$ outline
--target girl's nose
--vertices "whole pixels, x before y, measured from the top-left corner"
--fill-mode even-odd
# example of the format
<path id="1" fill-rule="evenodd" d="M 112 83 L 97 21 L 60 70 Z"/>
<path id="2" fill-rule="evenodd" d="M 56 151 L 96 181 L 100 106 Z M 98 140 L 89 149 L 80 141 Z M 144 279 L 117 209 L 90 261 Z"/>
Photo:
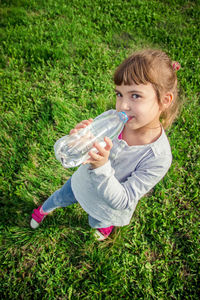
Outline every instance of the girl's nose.
<path id="1" fill-rule="evenodd" d="M 123 99 L 122 103 L 121 101 L 121 109 L 124 110 L 129 110 L 130 108 L 129 103 L 126 99 Z"/>

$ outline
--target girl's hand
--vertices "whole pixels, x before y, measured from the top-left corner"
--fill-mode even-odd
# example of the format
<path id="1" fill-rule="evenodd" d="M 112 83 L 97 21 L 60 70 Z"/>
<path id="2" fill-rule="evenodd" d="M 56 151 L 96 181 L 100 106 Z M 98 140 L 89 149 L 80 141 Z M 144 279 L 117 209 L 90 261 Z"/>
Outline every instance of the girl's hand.
<path id="1" fill-rule="evenodd" d="M 75 134 L 76 133 L 81 129 L 86 127 L 92 123 L 93 121 L 93 119 L 91 118 L 88 120 L 84 120 L 76 125 L 75 128 L 70 131 L 69 135 Z"/>
<path id="2" fill-rule="evenodd" d="M 98 144 L 100 143 L 95 142 L 93 146 L 98 150 L 98 153 L 96 153 L 92 151 L 89 152 L 89 154 L 91 158 L 84 162 L 83 164 L 87 164 L 90 163 L 93 169 L 95 169 L 104 165 L 108 160 L 111 148 L 113 147 L 113 143 L 112 142 L 108 137 L 105 137 L 104 140 L 106 143 L 105 149 Z"/>

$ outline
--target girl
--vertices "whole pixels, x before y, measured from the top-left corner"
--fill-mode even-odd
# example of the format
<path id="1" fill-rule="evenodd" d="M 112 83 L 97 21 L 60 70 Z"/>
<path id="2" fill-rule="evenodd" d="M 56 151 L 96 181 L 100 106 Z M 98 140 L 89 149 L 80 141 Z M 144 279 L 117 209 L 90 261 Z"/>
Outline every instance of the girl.
<path id="1" fill-rule="evenodd" d="M 90 159 L 83 163 L 67 182 L 32 213 L 31 227 L 36 229 L 48 213 L 59 207 L 65 207 L 74 203 L 79 202 L 82 208 L 88 213 L 90 226 L 96 229 L 96 236 L 98 240 L 103 240 L 108 237 L 116 226 L 128 225 L 130 221 L 139 199 L 149 191 L 165 176 L 172 162 L 171 149 L 164 129 L 170 126 L 177 115 L 179 106 L 177 99 L 177 80 L 176 71 L 181 67 L 178 63 L 172 62 L 166 54 L 159 50 L 145 50 L 134 53 L 118 67 L 114 75 L 116 98 L 116 111 L 123 111 L 128 115 L 129 119 L 120 135 L 112 141 L 105 137 L 106 147 L 102 148 L 98 143 L 94 144 L 99 153 L 89 152 Z M 82 121 L 69 133 L 73 134 L 91 123 L 92 119 Z M 110 110 L 103 114 L 112 114 L 114 110 Z"/>

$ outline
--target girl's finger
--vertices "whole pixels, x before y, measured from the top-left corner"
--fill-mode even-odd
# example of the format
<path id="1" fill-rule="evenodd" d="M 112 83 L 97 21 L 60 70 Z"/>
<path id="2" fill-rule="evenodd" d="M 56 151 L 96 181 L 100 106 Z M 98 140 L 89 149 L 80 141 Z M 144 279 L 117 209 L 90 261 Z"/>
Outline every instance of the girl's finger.
<path id="1" fill-rule="evenodd" d="M 75 127 L 75 129 L 79 130 L 86 127 L 88 126 L 84 124 L 77 124 Z"/>
<path id="2" fill-rule="evenodd" d="M 101 156 L 105 156 L 109 153 L 106 152 L 110 151 L 113 145 L 112 141 L 108 138 L 106 137 L 105 136 L 104 140 L 106 143 L 106 145 L 104 149 L 101 145 L 100 147 L 100 144 L 96 142 L 95 144 L 94 142 L 94 146 L 98 151 L 98 152 Z"/>
<path id="3" fill-rule="evenodd" d="M 94 119 L 90 119 L 88 120 L 84 120 L 76 125 L 75 128 L 78 129 L 84 128 L 89 125 L 90 125 L 93 120 Z"/>
<path id="4" fill-rule="evenodd" d="M 106 143 L 106 145 L 104 149 L 107 151 L 110 151 L 113 146 L 113 142 L 112 144 L 111 138 L 110 140 L 108 137 L 105 137 L 104 140 Z"/>
<path id="5" fill-rule="evenodd" d="M 71 135 L 77 133 L 77 130 L 76 129 L 72 129 L 72 131 L 71 129 L 69 135 Z"/>
<path id="6" fill-rule="evenodd" d="M 89 120 L 84 120 L 81 122 L 80 123 L 88 125 L 92 123 L 93 119 L 87 119 Z"/>
<path id="7" fill-rule="evenodd" d="M 102 156 L 106 155 L 105 147 L 104 149 L 102 146 L 101 147 L 99 143 L 95 142 L 93 146 L 97 149 L 99 154 Z M 93 152 L 91 153 L 97 153 L 95 152 L 91 151 Z"/>
<path id="8" fill-rule="evenodd" d="M 81 124 L 85 124 L 86 125 L 90 124 L 90 121 L 88 120 L 83 120 L 83 121 L 79 123 Z"/>
<path id="9" fill-rule="evenodd" d="M 102 159 L 102 155 L 98 155 L 102 153 L 98 152 L 100 153 L 93 152 L 95 151 L 90 151 L 89 154 L 92 160 L 93 162 L 93 160 L 97 161 Z M 90 161 L 91 163 L 91 160 Z"/>
<path id="10" fill-rule="evenodd" d="M 92 163 L 93 161 L 94 163 L 94 159 L 90 158 L 92 159 L 89 159 L 85 161 L 82 163 L 83 165 Z"/>

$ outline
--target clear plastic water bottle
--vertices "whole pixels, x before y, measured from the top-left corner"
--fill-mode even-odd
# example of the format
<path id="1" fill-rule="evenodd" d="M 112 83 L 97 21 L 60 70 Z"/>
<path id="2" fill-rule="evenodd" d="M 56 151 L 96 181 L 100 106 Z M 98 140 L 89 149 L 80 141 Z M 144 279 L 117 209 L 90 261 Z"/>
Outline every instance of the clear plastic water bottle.
<path id="1" fill-rule="evenodd" d="M 66 168 L 76 167 L 85 161 L 90 157 L 88 153 L 90 150 L 97 152 L 97 148 L 93 148 L 93 143 L 97 142 L 103 147 L 107 146 L 104 140 L 105 136 L 109 137 L 111 140 L 115 137 L 119 135 L 123 128 L 125 123 L 128 121 L 128 117 L 125 112 L 119 112 L 115 111 L 111 114 L 107 115 L 103 115 L 94 120 L 91 124 L 84 128 L 79 130 L 77 133 L 70 135 L 65 136 L 61 138 L 55 143 L 54 148 L 56 157 L 62 164 Z"/>

